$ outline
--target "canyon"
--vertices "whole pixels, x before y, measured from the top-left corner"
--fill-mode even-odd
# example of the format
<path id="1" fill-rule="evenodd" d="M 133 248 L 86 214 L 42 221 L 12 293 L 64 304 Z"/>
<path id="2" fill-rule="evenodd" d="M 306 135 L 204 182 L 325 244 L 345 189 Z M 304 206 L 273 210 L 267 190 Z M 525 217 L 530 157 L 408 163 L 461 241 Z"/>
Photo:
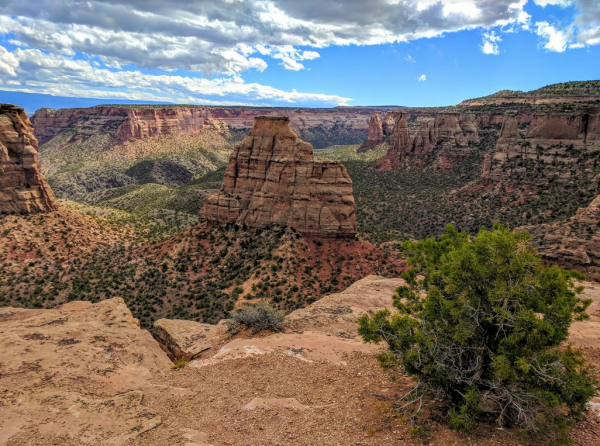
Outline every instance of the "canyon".
<path id="1" fill-rule="evenodd" d="M 368 131 L 368 120 L 373 111 L 388 111 L 395 107 L 339 107 L 331 109 L 252 107 L 161 106 L 112 106 L 108 105 L 88 108 L 60 109 L 40 109 L 31 117 L 37 137 L 42 145 L 68 129 L 77 130 L 78 138 L 83 139 L 97 133 L 110 133 L 117 143 L 175 133 L 193 134 L 205 129 L 227 134 L 242 135 L 252 128 L 254 117 L 264 115 L 285 116 L 289 118 L 292 129 L 298 133 L 301 138 L 311 143 L 316 148 L 321 148 L 336 144 L 354 144 L 363 142 Z"/>
<path id="2" fill-rule="evenodd" d="M 261 228 L 276 225 L 293 228 L 303 234 L 338 237 L 353 237 L 356 233 L 356 210 L 352 189 L 352 182 L 341 162 L 325 160 L 315 160 L 312 146 L 299 138 L 289 127 L 290 118 L 260 116 L 255 118 L 254 127 L 246 138 L 234 149 L 224 175 L 224 182 L 219 192 L 208 197 L 200 211 L 200 221 L 212 224 L 236 223 L 256 228 Z"/>
<path id="3" fill-rule="evenodd" d="M 38 143 L 33 133 L 33 129 L 29 119 L 22 108 L 8 104 L 0 104 L 0 214 L 22 214 L 51 211 L 54 207 L 54 196 L 42 173 L 38 153 Z"/>

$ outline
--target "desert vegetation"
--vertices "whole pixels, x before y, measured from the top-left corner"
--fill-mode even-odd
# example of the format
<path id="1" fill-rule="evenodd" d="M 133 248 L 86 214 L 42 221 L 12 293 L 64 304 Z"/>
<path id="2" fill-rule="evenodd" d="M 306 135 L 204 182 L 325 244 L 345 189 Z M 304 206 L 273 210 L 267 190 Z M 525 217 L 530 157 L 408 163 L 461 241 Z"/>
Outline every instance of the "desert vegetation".
<path id="1" fill-rule="evenodd" d="M 553 444 L 559 444 L 569 439 L 563 434 L 569 423 L 586 411 L 588 401 L 597 393 L 598 383 L 593 368 L 586 361 L 582 352 L 565 344 L 572 321 L 587 318 L 586 308 L 592 303 L 577 296 L 582 291 L 576 282 L 584 277 L 579 273 L 554 266 L 545 267 L 530 244 L 531 236 L 526 232 L 511 231 L 497 224 L 492 231 L 481 230 L 474 239 L 450 226 L 441 236 L 417 242 L 406 242 L 403 247 L 413 268 L 403 275 L 409 284 L 399 288 L 393 298 L 397 313 L 386 310 L 361 317 L 359 332 L 366 342 L 386 342 L 389 350 L 378 358 L 385 368 L 400 369 L 414 379 L 415 384 L 403 397 L 398 406 L 414 416 L 427 404 L 442 406 L 451 428 L 469 431 L 479 422 L 492 421 L 501 426 L 516 426 Z"/>

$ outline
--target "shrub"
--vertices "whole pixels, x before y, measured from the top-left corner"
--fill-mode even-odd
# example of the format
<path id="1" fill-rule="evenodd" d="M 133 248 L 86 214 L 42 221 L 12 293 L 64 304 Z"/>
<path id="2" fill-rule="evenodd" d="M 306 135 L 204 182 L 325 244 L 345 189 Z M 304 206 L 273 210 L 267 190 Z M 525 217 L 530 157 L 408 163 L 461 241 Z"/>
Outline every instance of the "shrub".
<path id="1" fill-rule="evenodd" d="M 241 325 L 252 329 L 254 334 L 262 331 L 269 330 L 275 332 L 279 332 L 283 330 L 283 323 L 284 315 L 270 304 L 268 301 L 262 301 L 258 304 L 254 305 L 247 305 L 244 309 L 239 309 L 232 313 L 229 325 L 229 331 L 234 332 L 238 332 Z"/>
<path id="2" fill-rule="evenodd" d="M 497 224 L 492 231 L 482 230 L 472 241 L 449 225 L 446 232 L 438 238 L 405 243 L 404 248 L 414 269 L 403 275 L 409 286 L 399 287 L 393 299 L 397 312 L 381 311 L 372 316 L 364 315 L 359 322 L 359 332 L 366 342 L 386 342 L 390 349 L 379 358 L 384 367 L 399 367 L 416 379 L 416 386 L 405 395 L 404 406 L 421 405 L 426 394 L 434 394 L 446 402 L 450 427 L 467 431 L 485 414 L 494 417 L 500 425 L 515 425 L 534 431 L 543 427 L 557 427 L 561 416 L 571 419 L 586 410 L 587 403 L 596 393 L 598 383 L 580 351 L 565 344 L 571 321 L 587 318 L 585 311 L 591 302 L 576 296 L 583 290 L 574 283 L 584 277 L 580 273 L 564 270 L 556 266 L 545 267 L 530 244 L 531 236 L 525 232 L 512 232 Z"/>

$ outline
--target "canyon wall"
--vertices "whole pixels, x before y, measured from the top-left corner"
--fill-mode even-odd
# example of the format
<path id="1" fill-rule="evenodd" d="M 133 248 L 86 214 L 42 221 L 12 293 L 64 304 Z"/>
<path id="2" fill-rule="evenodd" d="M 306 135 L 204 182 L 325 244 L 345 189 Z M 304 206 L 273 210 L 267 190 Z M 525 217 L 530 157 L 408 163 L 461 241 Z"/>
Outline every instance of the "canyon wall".
<path id="1" fill-rule="evenodd" d="M 38 152 L 38 143 L 33 133 L 33 129 L 27 116 L 22 108 L 9 104 L 0 104 L 0 214 L 22 214 L 54 210 L 54 196 L 44 177 L 41 173 Z"/>
<path id="2" fill-rule="evenodd" d="M 79 139 L 100 132 L 111 133 L 119 143 L 170 134 L 194 134 L 203 129 L 213 129 L 224 134 L 228 132 L 245 133 L 252 128 L 254 117 L 261 115 L 289 116 L 291 126 L 301 137 L 319 148 L 337 144 L 357 144 L 364 141 L 369 129 L 369 118 L 374 111 L 387 111 L 393 108 L 359 107 L 340 107 L 328 109 L 274 108 L 179 106 L 98 106 L 89 108 L 78 108 L 54 110 L 44 109 L 37 110 L 32 118 L 37 137 L 42 145 L 64 131 L 73 130 Z"/>
<path id="3" fill-rule="evenodd" d="M 356 233 L 356 213 L 351 180 L 342 164 L 336 161 L 314 160 L 313 147 L 299 138 L 290 127 L 290 119 L 285 117 L 261 116 L 256 118 L 252 131 L 234 150 L 230 158 L 221 190 L 207 198 L 200 212 L 200 221 L 212 224 L 237 223 L 259 228 L 275 225 L 292 227 L 304 234 L 338 237 L 353 237 Z"/>
<path id="4" fill-rule="evenodd" d="M 409 164 L 421 165 L 433 151 L 437 148 L 435 166 L 443 168 L 452 167 L 474 149 L 486 151 L 482 169 L 482 177 L 487 181 L 501 181 L 506 174 L 506 165 L 518 161 L 519 166 L 512 166 L 517 172 L 527 160 L 542 161 L 550 165 L 558 157 L 564 164 L 575 160 L 582 151 L 593 153 L 600 150 L 600 106 L 580 105 L 574 110 L 545 110 L 532 107 L 517 108 L 495 107 L 464 107 L 459 111 L 429 111 L 422 109 L 395 111 L 387 113 L 383 120 L 387 125 L 379 124 L 383 121 L 375 115 L 370 122 L 369 138 L 361 147 L 372 148 L 384 142 L 390 144 L 387 156 L 378 162 L 378 166 L 389 171 Z M 491 145 L 481 146 L 482 139 L 486 134 L 497 140 Z"/>
<path id="5" fill-rule="evenodd" d="M 482 175 L 487 182 L 501 181 L 506 176 L 507 166 L 511 167 L 511 172 L 524 174 L 529 165 L 543 165 L 545 170 L 565 169 L 569 164 L 579 162 L 584 154 L 589 157 L 600 150 L 600 108 L 592 107 L 584 107 L 576 111 L 566 113 L 552 112 L 508 112 L 503 117 L 502 124 L 494 150 L 485 156 Z M 562 171 L 563 176 L 567 173 Z"/>

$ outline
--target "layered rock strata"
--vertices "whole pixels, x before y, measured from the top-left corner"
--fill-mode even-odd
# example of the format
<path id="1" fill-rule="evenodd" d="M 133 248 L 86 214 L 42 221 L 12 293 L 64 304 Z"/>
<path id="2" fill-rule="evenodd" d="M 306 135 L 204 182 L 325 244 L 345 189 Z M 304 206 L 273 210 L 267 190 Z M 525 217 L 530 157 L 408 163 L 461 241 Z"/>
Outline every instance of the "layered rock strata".
<path id="1" fill-rule="evenodd" d="M 0 214 L 23 214 L 49 211 L 54 209 L 54 195 L 41 172 L 38 154 L 38 142 L 34 135 L 32 126 L 24 110 L 20 107 L 8 104 L 0 104 Z"/>
<path id="2" fill-rule="evenodd" d="M 276 114 L 289 117 L 291 127 L 304 139 L 311 142 L 315 147 L 320 148 L 336 144 L 357 144 L 363 141 L 368 132 L 368 118 L 376 111 L 387 111 L 395 108 L 347 107 L 338 107 L 329 109 L 271 108 L 180 106 L 113 106 L 108 105 L 88 108 L 76 108 L 55 110 L 46 108 L 37 110 L 32 119 L 37 137 L 42 145 L 63 132 L 72 132 L 79 139 L 89 138 L 92 134 L 106 133 L 112 136 L 117 143 L 173 134 L 195 134 L 204 129 L 213 130 L 222 134 L 230 132 L 246 132 L 251 129 L 255 116 Z"/>
<path id="3" fill-rule="evenodd" d="M 230 158 L 220 192 L 212 195 L 206 200 L 200 212 L 200 221 L 212 224 L 238 223 L 257 228 L 262 228 L 275 225 L 291 227 L 304 234 L 337 237 L 353 237 L 356 233 L 356 209 L 353 196 L 352 182 L 341 162 L 326 160 L 315 160 L 312 146 L 299 138 L 289 126 L 289 118 L 263 116 L 256 118 L 252 131 L 234 150 Z"/>

